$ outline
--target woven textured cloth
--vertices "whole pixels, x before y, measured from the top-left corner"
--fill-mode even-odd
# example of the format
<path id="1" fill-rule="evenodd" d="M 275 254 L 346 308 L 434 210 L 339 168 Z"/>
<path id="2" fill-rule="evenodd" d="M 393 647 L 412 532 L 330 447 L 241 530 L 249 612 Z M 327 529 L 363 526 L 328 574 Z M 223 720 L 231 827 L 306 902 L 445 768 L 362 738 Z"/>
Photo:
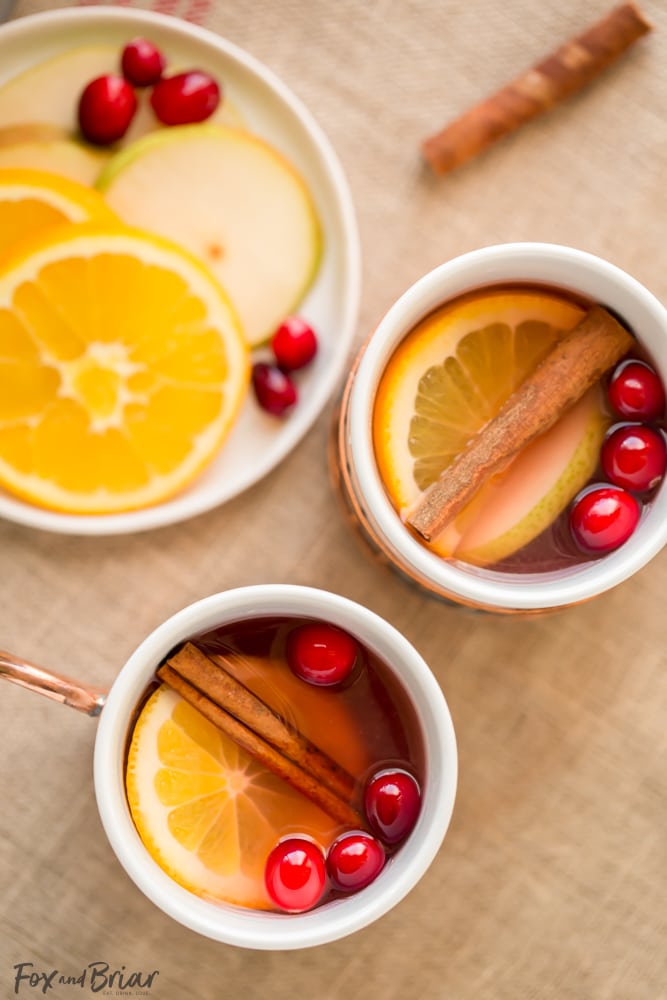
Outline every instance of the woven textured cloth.
<path id="1" fill-rule="evenodd" d="M 1 645 L 56 670 L 106 687 L 143 637 L 172 612 L 209 593 L 243 584 L 284 581 L 324 587 L 362 602 L 398 626 L 430 663 L 450 704 L 460 748 L 460 786 L 452 825 L 437 859 L 411 895 L 372 927 L 332 945 L 292 954 L 252 953 L 204 940 L 169 920 L 133 887 L 106 842 L 96 811 L 92 778 L 94 722 L 10 685 L 2 685 L 0 704 L 0 995 L 13 996 L 16 963 L 77 976 L 90 961 L 160 972 L 149 995 L 164 1000 L 243 996 L 245 1000 L 363 997 L 367 1000 L 659 1000 L 667 997 L 667 846 L 665 611 L 667 553 L 658 557 L 636 577 L 594 602 L 557 615 L 528 619 L 474 615 L 431 601 L 373 562 L 341 517 L 326 471 L 330 405 L 298 448 L 265 480 L 226 506 L 183 524 L 139 535 L 104 539 L 56 536 L 0 522 Z M 139 5 L 194 20 L 239 45 L 270 66 L 307 104 L 334 144 L 350 181 L 363 244 L 363 290 L 358 345 L 395 298 L 418 276 L 462 251 L 507 240 L 547 240 L 595 252 L 624 267 L 667 302 L 667 9 L 661 0 L 643 0 L 642 7 L 656 29 L 588 90 L 446 178 L 435 179 L 419 160 L 419 141 L 607 11 L 604 0 L 403 0 L 323 0 L 240 3 L 229 0 L 159 0 Z M 56 6 L 43 0 L 18 0 L 14 17 Z M 65 1000 L 85 991 L 60 985 L 47 994 Z"/>

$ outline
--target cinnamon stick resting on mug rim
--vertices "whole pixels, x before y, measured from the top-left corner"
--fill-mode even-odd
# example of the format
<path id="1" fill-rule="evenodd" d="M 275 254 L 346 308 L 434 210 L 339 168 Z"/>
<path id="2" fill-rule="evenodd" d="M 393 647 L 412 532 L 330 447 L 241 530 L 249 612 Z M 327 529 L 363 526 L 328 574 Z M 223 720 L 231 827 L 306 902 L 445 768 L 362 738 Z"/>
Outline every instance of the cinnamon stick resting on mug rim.
<path id="1" fill-rule="evenodd" d="M 466 162 L 503 137 L 585 87 L 652 27 L 635 4 L 627 3 L 615 8 L 605 17 L 578 36 L 569 40 L 561 47 L 488 98 L 470 109 L 442 130 L 422 142 L 422 155 L 435 173 L 443 174 Z"/>
<path id="2" fill-rule="evenodd" d="M 500 472 L 533 440 L 554 425 L 560 416 L 580 399 L 584 393 L 629 351 L 633 343 L 632 335 L 602 306 L 593 306 L 575 327 L 556 343 L 549 353 L 508 399 L 495 416 L 472 438 L 467 447 L 426 491 L 407 518 L 407 524 L 427 541 L 432 541 L 457 515 L 491 476 Z"/>

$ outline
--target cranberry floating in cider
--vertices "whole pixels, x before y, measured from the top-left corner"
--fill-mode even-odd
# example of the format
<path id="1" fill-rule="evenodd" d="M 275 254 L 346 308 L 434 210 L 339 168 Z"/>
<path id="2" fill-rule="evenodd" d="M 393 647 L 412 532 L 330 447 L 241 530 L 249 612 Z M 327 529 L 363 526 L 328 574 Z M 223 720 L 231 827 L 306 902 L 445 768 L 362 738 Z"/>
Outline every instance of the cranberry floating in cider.
<path id="1" fill-rule="evenodd" d="M 326 863 L 328 874 L 335 888 L 345 892 L 358 891 L 371 883 L 381 871 L 385 862 L 385 852 L 380 842 L 365 832 L 351 832 L 342 835 L 330 848 L 327 855 Z"/>
<path id="2" fill-rule="evenodd" d="M 631 536 L 637 525 L 640 515 L 640 507 L 638 501 L 629 493 L 617 486 L 597 486 L 583 492 L 574 502 L 571 513 L 571 525 L 574 538 L 585 553 L 606 553 L 618 548 Z"/>
<path id="3" fill-rule="evenodd" d="M 278 843 L 268 856 L 265 873 L 266 888 L 271 898 L 278 907 L 288 912 L 302 912 L 311 908 L 318 902 L 324 892 L 326 875 L 324 855 L 319 847 L 313 842 L 303 838 L 292 837 Z"/>
<path id="4" fill-rule="evenodd" d="M 356 642 L 344 631 L 333 626 L 321 623 L 311 623 L 294 630 L 289 637 L 287 647 L 287 657 L 290 667 L 294 673 L 308 683 L 324 686 L 340 684 L 349 677 L 357 661 L 359 651 Z"/>
<path id="5" fill-rule="evenodd" d="M 608 391 L 611 404 L 619 415 L 630 419 L 649 420 L 659 419 L 664 413 L 665 405 L 665 391 L 659 377 L 653 368 L 644 362 L 637 360 L 629 360 L 618 366 L 611 378 Z"/>
<path id="6" fill-rule="evenodd" d="M 619 427 L 612 431 L 603 443 L 601 451 L 601 464 L 606 477 L 611 482 L 632 491 L 643 493 L 655 487 L 664 477 L 667 466 L 667 448 L 664 435 L 661 431 L 648 426 L 631 424 Z"/>
<path id="7" fill-rule="evenodd" d="M 387 844 L 396 844 L 405 838 L 413 828 L 419 814 L 421 802 L 420 788 L 412 775 L 404 771 L 391 770 L 379 773 L 372 778 L 365 791 L 365 810 L 371 825 Z"/>

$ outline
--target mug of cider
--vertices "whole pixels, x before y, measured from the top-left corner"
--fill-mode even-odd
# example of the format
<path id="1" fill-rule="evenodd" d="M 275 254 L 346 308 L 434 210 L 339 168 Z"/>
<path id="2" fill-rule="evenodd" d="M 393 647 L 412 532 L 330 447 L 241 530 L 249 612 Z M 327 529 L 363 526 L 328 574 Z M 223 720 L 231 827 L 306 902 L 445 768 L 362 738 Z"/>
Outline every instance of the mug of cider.
<path id="1" fill-rule="evenodd" d="M 446 262 L 416 282 L 392 306 L 363 347 L 344 389 L 331 440 L 332 475 L 351 521 L 378 556 L 406 578 L 438 598 L 489 611 L 534 613 L 578 604 L 610 589 L 643 567 L 667 542 L 665 385 L 667 381 L 667 310 L 647 289 L 621 269 L 589 253 L 552 244 L 522 243 L 486 247 Z"/>
<path id="2" fill-rule="evenodd" d="M 452 814 L 457 778 L 457 747 L 448 707 L 437 681 L 413 646 L 387 622 L 359 604 L 325 591 L 291 585 L 261 585 L 228 591 L 200 600 L 167 620 L 142 642 L 118 675 L 108 694 L 45 670 L 8 653 L 0 653 L 0 676 L 100 718 L 94 754 L 94 784 L 101 821 L 117 857 L 139 889 L 169 916 L 206 937 L 241 947 L 276 950 L 304 948 L 336 940 L 369 924 L 398 903 L 423 875 L 440 848 Z"/>

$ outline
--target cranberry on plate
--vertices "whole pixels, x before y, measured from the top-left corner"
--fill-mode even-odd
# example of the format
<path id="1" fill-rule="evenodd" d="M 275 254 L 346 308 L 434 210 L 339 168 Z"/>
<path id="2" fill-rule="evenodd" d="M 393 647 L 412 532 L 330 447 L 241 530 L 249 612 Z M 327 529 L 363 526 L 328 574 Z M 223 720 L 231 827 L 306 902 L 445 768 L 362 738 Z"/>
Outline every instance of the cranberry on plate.
<path id="1" fill-rule="evenodd" d="M 129 41 L 122 50 L 121 59 L 121 68 L 124 76 L 133 86 L 142 87 L 154 85 L 161 77 L 166 65 L 166 60 L 158 48 L 150 41 L 140 36 Z"/>
<path id="2" fill-rule="evenodd" d="M 81 131 L 85 139 L 94 144 L 107 145 L 119 140 L 126 132 L 137 109 L 137 100 L 133 89 L 124 77 L 112 74 L 108 74 L 96 78 L 89 82 L 80 96 L 78 108 L 78 120 Z"/>
<path id="3" fill-rule="evenodd" d="M 202 122 L 212 115 L 220 103 L 220 90 L 215 80 L 208 74 L 198 70 L 191 70 L 168 77 L 162 77 L 154 87 L 150 99 L 152 107 L 157 117 L 163 124 L 171 126 Z"/>
<path id="4" fill-rule="evenodd" d="M 252 385 L 259 406 L 267 412 L 275 416 L 283 416 L 295 405 L 298 399 L 298 393 L 295 385 L 289 375 L 276 366 L 263 362 L 258 362 L 253 365 L 252 372 Z"/>
<path id="5" fill-rule="evenodd" d="M 298 316 L 289 316 L 279 326 L 272 337 L 271 346 L 278 365 L 283 371 L 294 371 L 302 368 L 309 364 L 315 356 L 318 347 L 316 334 L 313 329 L 305 320 Z"/>

